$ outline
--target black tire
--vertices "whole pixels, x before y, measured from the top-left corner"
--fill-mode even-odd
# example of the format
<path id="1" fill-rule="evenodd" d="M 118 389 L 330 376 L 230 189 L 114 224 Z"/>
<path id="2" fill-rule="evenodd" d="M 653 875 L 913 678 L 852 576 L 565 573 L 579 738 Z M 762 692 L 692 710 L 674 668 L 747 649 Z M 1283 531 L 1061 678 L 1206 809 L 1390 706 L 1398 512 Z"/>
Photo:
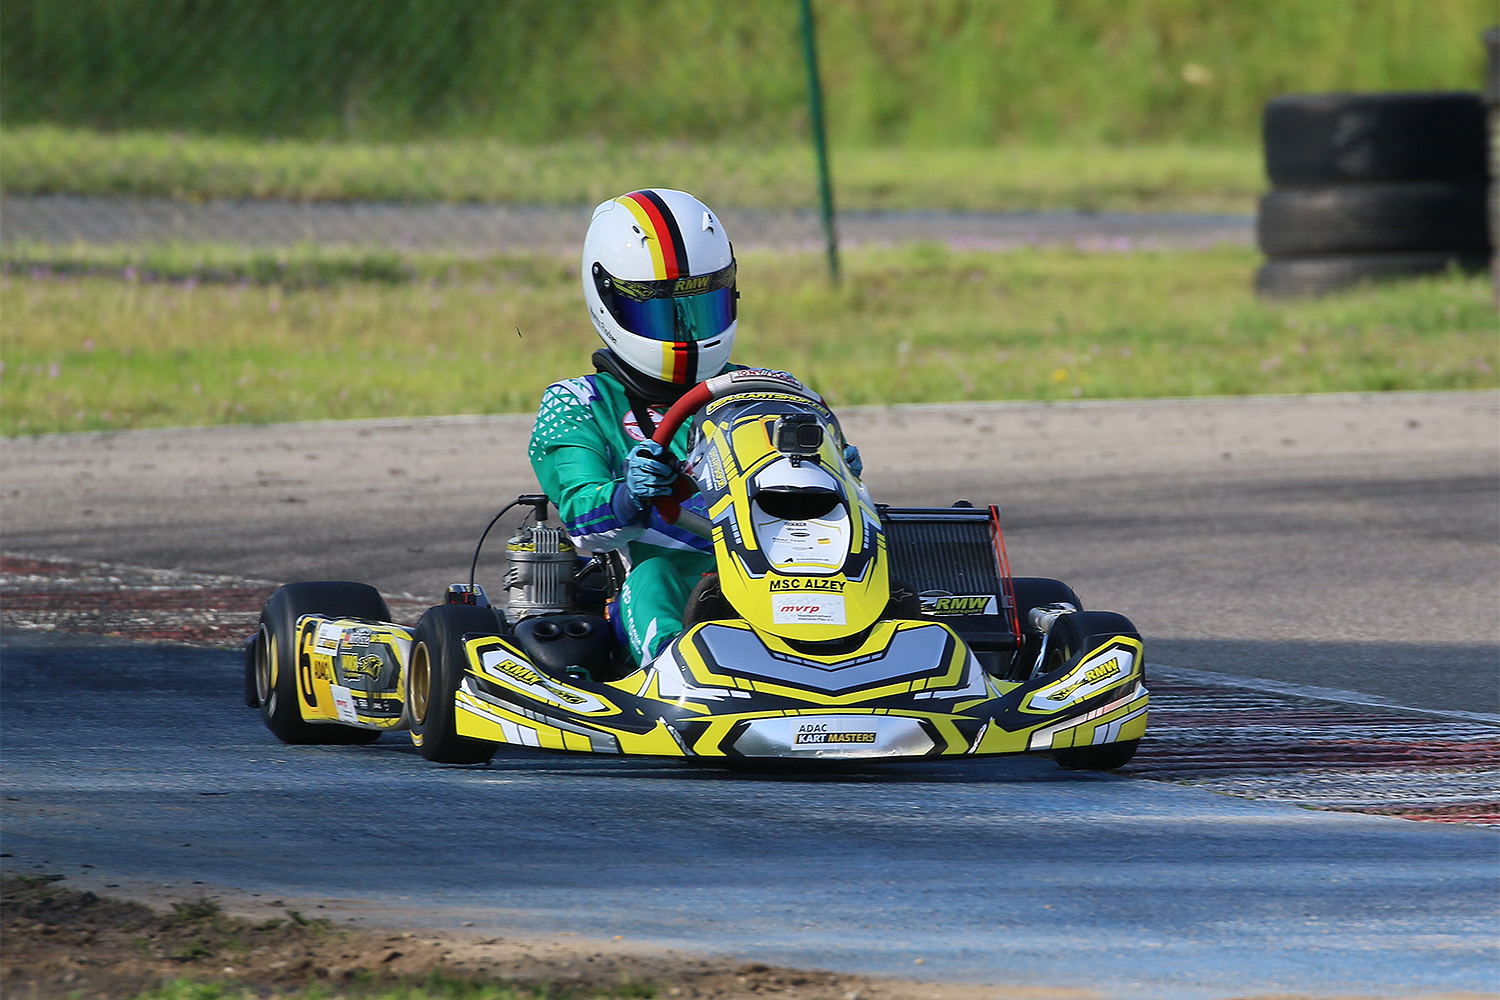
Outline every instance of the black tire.
<path id="1" fill-rule="evenodd" d="M 283 743 L 303 745 L 341 745 L 374 743 L 382 732 L 332 723 L 309 723 L 301 717 L 296 688 L 299 662 L 295 624 L 302 615 L 315 614 L 389 622 L 390 612 L 379 592 L 365 584 L 346 582 L 307 582 L 285 585 L 274 592 L 263 607 L 260 618 L 260 629 L 254 645 L 254 673 L 257 697 L 266 726 Z"/>
<path id="2" fill-rule="evenodd" d="M 1056 763 L 1068 770 L 1111 771 L 1127 765 L 1138 750 L 1139 739 L 1095 746 L 1057 749 L 1051 752 Z"/>
<path id="3" fill-rule="evenodd" d="M 1080 655 L 1087 652 L 1091 645 L 1107 636 L 1124 635 L 1139 638 L 1139 634 L 1128 618 L 1117 613 L 1101 611 L 1080 611 L 1076 613 L 1058 615 L 1047 632 L 1045 656 L 1042 663 L 1032 673 L 1033 678 L 1058 670 Z"/>
<path id="4" fill-rule="evenodd" d="M 485 764 L 495 755 L 497 744 L 459 736 L 455 731 L 454 698 L 467 666 L 462 639 L 467 634 L 499 634 L 499 622 L 493 610 L 463 605 L 439 605 L 428 610 L 418 622 L 414 635 L 406 686 L 407 712 L 413 741 L 422 757 L 435 762 L 454 764 Z"/>
<path id="5" fill-rule="evenodd" d="M 1046 658 L 1042 672 L 1049 673 L 1064 666 L 1110 636 L 1124 635 L 1139 639 L 1140 635 L 1127 617 L 1113 612 L 1080 612 L 1058 616 L 1048 631 Z M 1072 770 L 1111 770 L 1124 766 L 1135 754 L 1140 741 L 1135 740 L 1096 746 L 1061 748 L 1047 752 L 1062 767 Z"/>
<path id="6" fill-rule="evenodd" d="M 1350 288 L 1366 282 L 1377 282 L 1417 276 L 1441 274 L 1453 269 L 1468 272 L 1482 271 L 1489 265 L 1486 255 L 1427 252 L 1423 253 L 1334 255 L 1269 260 L 1256 272 L 1255 290 L 1263 295 L 1280 296 L 1319 295 Z"/>
<path id="7" fill-rule="evenodd" d="M 1486 143 L 1483 102 L 1479 93 L 1460 92 L 1350 93 L 1284 95 L 1267 102 L 1262 125 L 1267 171 L 1273 186 L 1401 182 L 1443 182 L 1459 184 L 1481 184 L 1485 181 Z"/>
<path id="8" fill-rule="evenodd" d="M 1261 250 L 1271 257 L 1332 253 L 1378 253 L 1428 251 L 1451 251 L 1483 254 L 1489 252 L 1485 186 L 1417 183 L 1275 190 L 1262 196 L 1256 221 L 1257 241 Z"/>
<path id="9" fill-rule="evenodd" d="M 1073 605 L 1079 611 L 1085 610 L 1082 602 L 1070 586 L 1061 581 L 1045 578 L 1018 578 L 1012 580 L 1017 611 L 1023 631 L 1027 628 L 1028 614 L 1031 609 L 1049 604 L 1066 603 Z"/>
<path id="10" fill-rule="evenodd" d="M 256 671 L 260 632 L 258 631 L 245 640 L 244 647 L 245 662 L 243 684 L 243 695 L 245 706 L 252 708 L 257 708 L 261 705 L 257 686 Z"/>

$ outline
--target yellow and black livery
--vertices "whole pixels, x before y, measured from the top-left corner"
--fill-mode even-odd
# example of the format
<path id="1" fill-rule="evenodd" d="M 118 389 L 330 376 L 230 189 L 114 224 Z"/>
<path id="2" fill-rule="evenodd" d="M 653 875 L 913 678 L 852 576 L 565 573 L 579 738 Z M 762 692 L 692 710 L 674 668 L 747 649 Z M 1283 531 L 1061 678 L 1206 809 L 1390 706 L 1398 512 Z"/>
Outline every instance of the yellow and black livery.
<path id="1" fill-rule="evenodd" d="M 486 762 L 501 746 L 710 759 L 909 759 L 1041 752 L 1072 768 L 1114 768 L 1128 761 L 1145 730 L 1148 704 L 1141 637 L 1123 615 L 1085 610 L 1073 590 L 1057 580 L 1011 577 L 995 507 L 896 508 L 876 505 L 845 461 L 839 422 L 818 397 L 782 373 L 738 370 L 701 384 L 657 428 L 668 440 L 685 419 L 696 417 L 678 500 L 692 487 L 704 493 L 710 516 L 702 524 L 678 523 L 712 537 L 718 572 L 703 581 L 684 610 L 685 629 L 648 664 L 630 663 L 608 612 L 621 576 L 607 556 L 577 561 L 565 599 L 512 599 L 522 616 L 491 607 L 482 587 L 458 584 L 413 627 L 394 624 L 379 595 L 361 584 L 293 584 L 274 593 L 247 648 L 247 702 L 259 705 L 270 729 L 287 742 L 364 742 L 389 729 L 407 729 L 423 757 L 449 763 Z M 539 516 L 528 538 L 546 538 L 545 498 L 533 497 Z"/>

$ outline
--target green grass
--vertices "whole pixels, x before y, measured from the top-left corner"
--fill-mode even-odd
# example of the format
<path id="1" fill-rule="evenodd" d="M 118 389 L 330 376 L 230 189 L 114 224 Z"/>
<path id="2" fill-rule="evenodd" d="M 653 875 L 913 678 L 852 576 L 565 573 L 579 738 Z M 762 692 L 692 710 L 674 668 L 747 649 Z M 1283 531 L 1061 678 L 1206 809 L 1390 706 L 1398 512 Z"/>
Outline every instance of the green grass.
<path id="1" fill-rule="evenodd" d="M 787 0 L 615 0 L 609 3 L 443 0 L 5 0 L 0 6 L 0 118 L 9 126 L 44 122 L 118 129 L 159 128 L 205 134 L 401 140 L 437 136 L 543 143 L 565 138 L 712 140 L 758 149 L 805 136 L 807 119 L 797 4 Z M 1256 139 L 1262 102 L 1276 93 L 1305 90 L 1479 88 L 1485 60 L 1478 33 L 1498 20 L 1492 0 L 1012 0 L 816 0 L 819 47 L 831 132 L 840 146 L 979 147 L 1000 142 L 1090 144 L 1156 142 L 1248 146 Z"/>
<path id="2" fill-rule="evenodd" d="M 1449 275 L 1311 301 L 1259 302 L 1248 288 L 1258 257 L 1248 249 L 1110 254 L 1054 249 L 985 254 L 928 247 L 847 254 L 845 284 L 830 289 L 816 255 L 746 254 L 741 262 L 742 324 L 735 359 L 797 372 L 838 405 L 999 399 L 1051 400 L 1267 393 L 1494 388 L 1500 354 L 1488 281 Z M 133 281 L 103 276 L 53 277 L 12 270 L 0 282 L 6 336 L 0 347 L 0 431 L 6 434 L 312 419 L 532 411 L 548 382 L 589 369 L 588 357 L 598 342 L 583 313 L 575 264 L 555 257 L 529 256 L 478 260 L 411 258 L 409 282 L 344 280 L 281 287 L 268 260 L 246 254 L 244 283 L 140 281 L 139 274 L 158 264 L 145 254 Z M 179 249 L 173 265 L 186 278 L 191 251 Z M 335 256 L 305 252 L 337 273 Z M 349 258 L 344 273 L 359 273 L 361 258 Z M 270 284 L 249 280 L 258 267 Z"/>
<path id="3" fill-rule="evenodd" d="M 657 142 L 618 145 L 581 141 L 534 146 L 483 140 L 394 144 L 192 137 L 150 132 L 113 133 L 40 126 L 0 131 L 0 182 L 7 193 L 155 196 L 184 199 L 275 198 L 313 200 L 476 201 L 521 204 L 593 204 L 637 187 L 664 186 L 691 190 L 713 206 L 812 207 L 817 203 L 812 154 L 802 146 L 747 147 L 722 144 Z M 1008 145 L 986 149 L 840 149 L 832 157 L 840 208 L 1007 210 L 1049 208 L 1164 209 L 1248 212 L 1265 184 L 1259 153 L 1254 147 L 1218 148 L 1159 143 L 1115 148 Z"/>

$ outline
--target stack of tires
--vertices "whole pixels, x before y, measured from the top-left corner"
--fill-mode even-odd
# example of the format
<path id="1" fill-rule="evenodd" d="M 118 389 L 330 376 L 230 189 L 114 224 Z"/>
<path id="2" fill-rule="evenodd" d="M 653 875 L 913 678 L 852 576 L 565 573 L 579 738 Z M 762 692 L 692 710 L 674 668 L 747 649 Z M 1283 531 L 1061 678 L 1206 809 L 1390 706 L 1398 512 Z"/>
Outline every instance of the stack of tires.
<path id="1" fill-rule="evenodd" d="M 1451 267 L 1482 271 L 1489 263 L 1491 239 L 1486 220 L 1486 133 L 1484 100 L 1475 92 L 1286 95 L 1267 102 L 1264 119 L 1264 144 L 1267 170 L 1273 189 L 1261 198 L 1257 220 L 1257 243 L 1268 259 L 1255 276 L 1257 292 L 1276 295 L 1321 294 L 1365 281 L 1443 272 Z"/>

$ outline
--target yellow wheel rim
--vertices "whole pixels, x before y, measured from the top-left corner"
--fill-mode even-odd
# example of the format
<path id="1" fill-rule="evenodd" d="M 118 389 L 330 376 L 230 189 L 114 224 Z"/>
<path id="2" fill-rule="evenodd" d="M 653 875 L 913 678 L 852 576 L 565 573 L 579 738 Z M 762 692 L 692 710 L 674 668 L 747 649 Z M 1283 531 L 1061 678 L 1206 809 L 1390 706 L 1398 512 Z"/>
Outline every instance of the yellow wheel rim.
<path id="1" fill-rule="evenodd" d="M 425 643 L 418 643 L 413 650 L 409 671 L 408 688 L 411 713 L 411 721 L 414 727 L 425 723 L 430 701 L 431 681 L 431 669 L 429 652 Z"/>

